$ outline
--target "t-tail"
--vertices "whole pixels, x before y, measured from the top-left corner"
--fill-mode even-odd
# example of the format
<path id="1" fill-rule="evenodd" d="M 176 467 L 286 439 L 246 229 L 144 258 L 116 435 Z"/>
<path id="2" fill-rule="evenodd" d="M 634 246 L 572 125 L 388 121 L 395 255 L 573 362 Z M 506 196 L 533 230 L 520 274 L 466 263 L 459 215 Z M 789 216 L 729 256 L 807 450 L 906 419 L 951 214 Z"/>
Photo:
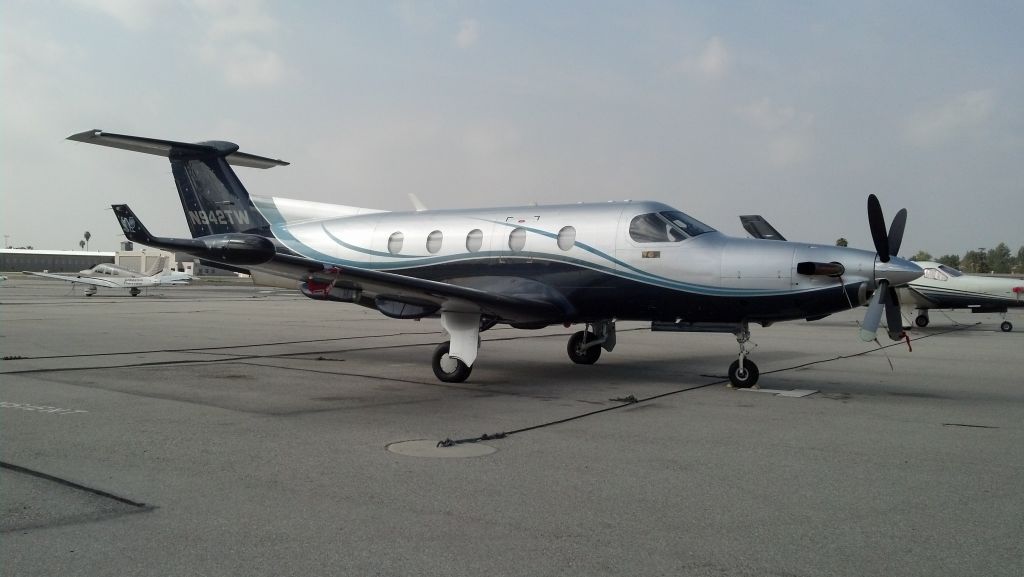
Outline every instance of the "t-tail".
<path id="1" fill-rule="evenodd" d="M 245 234 L 273 238 L 269 224 L 254 206 L 248 193 L 231 167 L 233 165 L 265 169 L 277 166 L 287 166 L 287 162 L 239 152 L 238 144 L 221 141 L 188 143 L 109 133 L 99 130 L 91 130 L 67 137 L 71 140 L 167 157 L 171 165 L 173 175 L 188 225 L 194 238 L 228 234 Z M 139 239 L 140 244 L 149 244 Z"/>

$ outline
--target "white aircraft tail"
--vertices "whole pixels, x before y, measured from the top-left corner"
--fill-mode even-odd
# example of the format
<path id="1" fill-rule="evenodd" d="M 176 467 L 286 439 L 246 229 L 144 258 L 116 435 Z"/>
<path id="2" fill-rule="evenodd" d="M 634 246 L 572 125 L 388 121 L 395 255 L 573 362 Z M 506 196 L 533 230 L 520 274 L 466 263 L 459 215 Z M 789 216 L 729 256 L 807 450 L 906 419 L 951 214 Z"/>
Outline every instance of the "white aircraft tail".
<path id="1" fill-rule="evenodd" d="M 168 259 L 166 255 L 161 255 L 152 266 L 144 272 L 144 276 L 154 276 L 158 275 L 166 270 L 167 266 Z"/>

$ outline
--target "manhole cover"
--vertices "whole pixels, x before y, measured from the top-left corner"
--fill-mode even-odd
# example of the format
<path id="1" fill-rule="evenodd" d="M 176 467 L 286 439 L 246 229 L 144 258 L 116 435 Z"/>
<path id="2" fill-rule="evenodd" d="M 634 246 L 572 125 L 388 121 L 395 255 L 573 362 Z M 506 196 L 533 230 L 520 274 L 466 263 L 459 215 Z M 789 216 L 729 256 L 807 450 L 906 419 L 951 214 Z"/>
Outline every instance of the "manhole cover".
<path id="1" fill-rule="evenodd" d="M 447 447 L 438 447 L 438 441 L 426 439 L 393 442 L 386 447 L 388 451 L 405 456 L 436 458 L 465 458 L 485 456 L 494 453 L 497 449 L 491 446 L 480 443 L 465 443 Z"/>

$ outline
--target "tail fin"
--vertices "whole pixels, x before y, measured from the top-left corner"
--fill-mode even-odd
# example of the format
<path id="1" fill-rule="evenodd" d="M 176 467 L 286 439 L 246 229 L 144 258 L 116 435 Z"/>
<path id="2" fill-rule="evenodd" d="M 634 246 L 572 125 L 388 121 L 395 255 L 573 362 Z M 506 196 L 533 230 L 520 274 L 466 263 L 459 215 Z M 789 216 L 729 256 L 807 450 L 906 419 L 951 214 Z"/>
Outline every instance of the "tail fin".
<path id="1" fill-rule="evenodd" d="M 149 246 L 153 245 L 154 238 L 129 207 L 127 204 L 112 205 L 111 206 L 125 235 L 128 240 Z"/>
<path id="2" fill-rule="evenodd" d="M 220 141 L 187 143 L 108 133 L 98 130 L 91 130 L 67 137 L 72 140 L 168 157 L 179 195 L 193 238 L 217 234 L 232 233 L 252 234 L 272 238 L 269 225 L 253 204 L 248 193 L 230 166 L 231 164 L 256 168 L 266 168 L 289 165 L 285 162 L 239 152 L 236 144 Z"/>
<path id="3" fill-rule="evenodd" d="M 166 269 L 168 259 L 166 255 L 160 255 L 149 269 L 143 273 L 145 277 L 146 276 L 154 276 L 162 272 Z"/>

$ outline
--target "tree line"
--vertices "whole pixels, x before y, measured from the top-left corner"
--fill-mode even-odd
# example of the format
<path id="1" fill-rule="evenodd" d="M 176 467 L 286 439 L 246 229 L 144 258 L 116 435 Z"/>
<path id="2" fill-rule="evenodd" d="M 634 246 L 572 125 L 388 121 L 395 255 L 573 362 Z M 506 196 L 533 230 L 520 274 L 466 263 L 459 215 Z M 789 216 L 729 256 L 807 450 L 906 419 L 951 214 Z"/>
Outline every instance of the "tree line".
<path id="1" fill-rule="evenodd" d="M 980 248 L 968 251 L 962 256 L 955 254 L 950 254 L 934 257 L 929 252 L 921 250 L 910 258 L 915 261 L 935 261 L 968 273 L 985 274 L 989 273 L 1004 274 L 1024 273 L 1024 246 L 1019 247 L 1015 256 L 1006 243 L 1000 242 L 997 246 L 991 249 Z M 837 246 L 847 246 L 846 238 L 841 238 L 836 241 Z"/>

